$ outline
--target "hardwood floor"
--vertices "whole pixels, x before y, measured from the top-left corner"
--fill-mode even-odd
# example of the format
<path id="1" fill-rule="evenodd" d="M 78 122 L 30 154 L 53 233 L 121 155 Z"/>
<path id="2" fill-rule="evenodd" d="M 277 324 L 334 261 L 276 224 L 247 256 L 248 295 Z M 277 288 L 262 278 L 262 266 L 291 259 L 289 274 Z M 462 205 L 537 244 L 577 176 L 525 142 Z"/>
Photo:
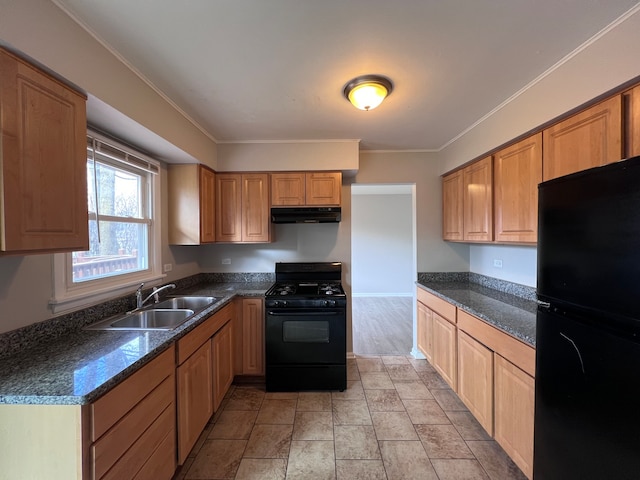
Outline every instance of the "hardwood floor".
<path id="1" fill-rule="evenodd" d="M 412 346 L 412 297 L 352 297 L 352 306 L 353 353 L 363 355 L 406 355 L 410 353 Z"/>

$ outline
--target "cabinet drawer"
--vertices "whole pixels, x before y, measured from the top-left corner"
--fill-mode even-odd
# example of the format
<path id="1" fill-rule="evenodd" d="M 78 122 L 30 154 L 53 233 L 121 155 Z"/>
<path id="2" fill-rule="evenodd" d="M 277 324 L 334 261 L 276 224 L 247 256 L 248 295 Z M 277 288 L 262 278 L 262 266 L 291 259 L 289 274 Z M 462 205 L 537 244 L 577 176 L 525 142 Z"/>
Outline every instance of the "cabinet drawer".
<path id="1" fill-rule="evenodd" d="M 164 442 L 167 436 L 175 439 L 175 409 L 172 405 L 167 407 L 151 426 L 144 432 L 132 446 L 102 478 L 102 480 L 120 480 L 131 477 L 139 472 L 147 462 Z M 172 456 L 174 459 L 175 452 Z"/>
<path id="2" fill-rule="evenodd" d="M 176 468 L 176 462 L 175 458 L 176 450 L 176 441 L 174 432 L 170 431 L 155 451 L 134 478 L 134 480 L 146 480 L 150 479 L 157 480 L 169 480 L 173 478 Z"/>
<path id="3" fill-rule="evenodd" d="M 436 312 L 445 319 L 454 324 L 456 323 L 456 307 L 444 300 L 418 287 L 417 290 L 417 297 L 419 301 L 432 310 Z"/>
<path id="4" fill-rule="evenodd" d="M 214 314 L 177 342 L 177 364 L 180 365 L 188 358 L 216 333 L 221 328 L 232 318 L 234 306 L 232 301 Z"/>
<path id="5" fill-rule="evenodd" d="M 99 438 L 120 419 L 169 376 L 173 374 L 175 367 L 175 350 L 173 344 L 167 350 L 111 390 L 91 405 L 91 441 L 94 442 Z"/>
<path id="6" fill-rule="evenodd" d="M 94 473 L 94 478 L 101 478 L 136 441 L 141 434 L 170 406 L 174 405 L 175 391 L 175 376 L 171 375 L 138 404 L 123 418 L 118 422 L 92 446 L 92 453 Z"/>
<path id="7" fill-rule="evenodd" d="M 530 346 L 482 320 L 459 309 L 458 314 L 458 328 L 464 331 L 481 343 L 502 356 L 531 376 L 535 376 L 535 349 Z"/>

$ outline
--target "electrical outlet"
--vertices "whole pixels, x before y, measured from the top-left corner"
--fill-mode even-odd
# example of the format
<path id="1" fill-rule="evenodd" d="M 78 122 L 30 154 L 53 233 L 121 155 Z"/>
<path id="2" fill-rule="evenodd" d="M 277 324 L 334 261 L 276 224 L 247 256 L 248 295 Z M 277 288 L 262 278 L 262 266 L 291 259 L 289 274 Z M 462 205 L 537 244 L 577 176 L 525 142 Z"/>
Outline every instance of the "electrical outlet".
<path id="1" fill-rule="evenodd" d="M 163 265 L 163 272 L 166 273 L 172 271 L 172 264 L 170 263 Z"/>
<path id="2" fill-rule="evenodd" d="M 494 258 L 493 263 L 494 268 L 501 268 L 503 267 L 503 263 L 501 259 L 495 259 Z"/>
<path id="3" fill-rule="evenodd" d="M 231 263 L 231 259 L 229 258 L 226 258 L 222 259 L 221 263 L 224 265 L 230 265 Z"/>

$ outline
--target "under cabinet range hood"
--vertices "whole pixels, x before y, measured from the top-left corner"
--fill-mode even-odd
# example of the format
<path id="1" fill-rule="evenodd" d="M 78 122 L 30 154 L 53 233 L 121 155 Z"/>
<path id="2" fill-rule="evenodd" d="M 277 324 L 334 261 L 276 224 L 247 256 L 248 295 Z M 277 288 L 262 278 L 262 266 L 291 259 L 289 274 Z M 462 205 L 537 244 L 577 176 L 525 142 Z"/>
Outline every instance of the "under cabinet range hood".
<path id="1" fill-rule="evenodd" d="M 341 207 L 273 207 L 271 210 L 271 222 L 276 224 L 295 223 L 335 223 L 341 221 Z"/>

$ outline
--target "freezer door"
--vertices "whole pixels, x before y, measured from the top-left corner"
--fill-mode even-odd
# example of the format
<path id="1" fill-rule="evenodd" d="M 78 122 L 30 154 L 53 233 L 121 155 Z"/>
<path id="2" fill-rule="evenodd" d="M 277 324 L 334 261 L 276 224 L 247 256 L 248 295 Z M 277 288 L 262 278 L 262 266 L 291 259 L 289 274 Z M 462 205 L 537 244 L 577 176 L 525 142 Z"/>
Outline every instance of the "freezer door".
<path id="1" fill-rule="evenodd" d="M 637 332 L 624 334 L 601 327 L 612 323 L 603 318 L 581 318 L 566 312 L 540 307 L 537 314 L 534 470 L 534 480 L 599 479 L 638 479 L 640 474 L 640 349 Z"/>

